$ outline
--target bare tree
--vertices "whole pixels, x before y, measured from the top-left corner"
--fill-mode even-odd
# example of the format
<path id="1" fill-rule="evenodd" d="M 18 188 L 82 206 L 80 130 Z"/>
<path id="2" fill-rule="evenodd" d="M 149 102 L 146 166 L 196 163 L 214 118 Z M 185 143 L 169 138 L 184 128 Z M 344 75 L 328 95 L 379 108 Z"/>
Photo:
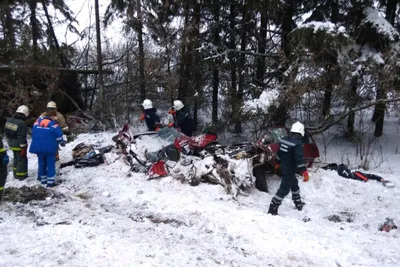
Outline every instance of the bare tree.
<path id="1" fill-rule="evenodd" d="M 100 18 L 99 11 L 99 0 L 95 0 L 95 7 L 96 29 L 96 33 L 97 53 L 97 57 L 98 77 L 99 91 L 100 113 L 101 121 L 103 121 L 104 103 L 105 105 L 104 98 L 104 90 L 103 69 L 102 57 L 101 38 Z"/>

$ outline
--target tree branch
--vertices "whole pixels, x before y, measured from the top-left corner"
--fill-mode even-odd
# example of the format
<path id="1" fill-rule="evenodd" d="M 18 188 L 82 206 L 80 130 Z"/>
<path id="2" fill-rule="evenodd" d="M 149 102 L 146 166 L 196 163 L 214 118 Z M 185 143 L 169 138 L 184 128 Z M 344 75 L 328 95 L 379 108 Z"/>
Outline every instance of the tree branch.
<path id="1" fill-rule="evenodd" d="M 25 71 L 29 69 L 32 70 L 52 71 L 67 72 L 73 72 L 81 74 L 98 74 L 98 70 L 94 69 L 95 70 L 85 69 L 70 69 L 72 68 L 49 67 L 41 66 L 21 65 L 19 66 L 0 66 L 0 72 L 11 72 L 16 70 Z M 106 69 L 102 71 L 105 74 L 114 74 L 114 70 Z"/>
<path id="2" fill-rule="evenodd" d="M 58 92 L 60 92 L 69 99 L 72 103 L 77 109 L 78 110 L 81 112 L 82 112 L 83 115 L 92 120 L 96 120 L 94 118 L 81 109 L 74 99 L 68 94 L 64 91 L 62 90 L 58 90 Z"/>
<path id="3" fill-rule="evenodd" d="M 398 98 L 388 99 L 384 99 L 373 102 L 360 107 L 351 109 L 341 115 L 334 120 L 330 122 L 326 123 L 324 123 L 316 127 L 307 127 L 311 134 L 318 134 L 323 132 L 327 130 L 331 127 L 347 117 L 350 113 L 360 111 L 376 105 L 376 104 L 380 104 L 394 102 L 400 102 L 400 97 L 396 97 Z"/>

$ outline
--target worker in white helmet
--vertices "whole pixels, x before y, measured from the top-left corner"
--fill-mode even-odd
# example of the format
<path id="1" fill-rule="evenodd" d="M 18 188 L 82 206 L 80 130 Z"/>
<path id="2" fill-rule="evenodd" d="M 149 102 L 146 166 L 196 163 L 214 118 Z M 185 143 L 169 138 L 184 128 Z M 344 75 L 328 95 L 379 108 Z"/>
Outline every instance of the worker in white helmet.
<path id="1" fill-rule="evenodd" d="M 181 132 L 186 135 L 188 136 L 192 136 L 193 132 L 197 128 L 194 120 L 191 114 L 190 109 L 186 106 L 185 106 L 181 100 L 175 100 L 173 103 L 173 109 L 168 112 L 170 114 L 174 115 L 175 119 L 175 122 L 172 122 L 167 125 L 170 127 L 179 127 Z"/>
<path id="2" fill-rule="evenodd" d="M 145 121 L 148 129 L 148 131 L 156 131 L 158 128 L 157 123 L 160 123 L 160 117 L 158 116 L 156 108 L 153 107 L 153 104 L 151 100 L 147 99 L 145 99 L 142 104 L 142 106 L 144 110 L 144 114 L 139 118 L 141 121 Z"/>
<path id="3" fill-rule="evenodd" d="M 55 120 L 61 128 L 64 134 L 68 135 L 70 131 L 67 123 L 65 118 L 61 113 L 57 111 L 57 104 L 53 101 L 49 101 L 46 108 L 48 112 L 49 111 L 55 110 L 56 111 L 56 115 L 54 118 Z M 42 113 L 41 117 L 43 117 L 47 114 L 46 113 L 47 112 Z"/>
<path id="4" fill-rule="evenodd" d="M 46 110 L 45 112 L 41 114 L 40 118 L 44 118 L 46 115 L 47 114 L 51 113 L 54 114 L 54 110 L 56 115 L 57 116 L 53 116 L 52 118 L 60 127 L 63 133 L 63 134 L 67 135 L 67 138 L 70 134 L 70 131 L 66 120 L 64 116 L 59 112 L 57 110 L 57 104 L 53 101 L 51 101 L 47 103 Z M 56 154 L 56 161 L 58 161 L 60 160 L 58 151 Z"/>
<path id="5" fill-rule="evenodd" d="M 8 119 L 5 126 L 5 134 L 7 138 L 10 149 L 13 151 L 13 168 L 14 178 L 20 180 L 25 180 L 28 176 L 28 167 L 27 150 L 28 146 L 27 141 L 27 135 L 28 129 L 25 123 L 26 120 L 29 115 L 29 109 L 26 105 L 21 105 L 16 111 L 15 115 Z"/>
<path id="6" fill-rule="evenodd" d="M 305 128 L 303 124 L 299 122 L 297 122 L 292 125 L 289 136 L 283 137 L 280 141 L 280 146 L 276 156 L 277 162 L 275 169 L 279 168 L 282 175 L 282 178 L 280 186 L 277 192 L 271 201 L 268 213 L 272 215 L 277 215 L 279 206 L 281 205 L 282 201 L 291 190 L 292 195 L 292 199 L 297 210 L 302 210 L 305 203 L 301 200 L 300 191 L 296 175 L 299 171 L 303 176 L 303 181 L 306 182 L 309 180 L 309 175 L 304 160 L 304 153 L 302 140 L 305 134 Z"/>

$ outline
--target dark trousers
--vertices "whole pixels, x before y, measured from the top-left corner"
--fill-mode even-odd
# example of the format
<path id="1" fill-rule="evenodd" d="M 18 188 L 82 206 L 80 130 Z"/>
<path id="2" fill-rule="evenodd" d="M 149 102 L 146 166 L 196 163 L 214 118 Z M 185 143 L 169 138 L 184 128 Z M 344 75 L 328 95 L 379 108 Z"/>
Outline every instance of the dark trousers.
<path id="1" fill-rule="evenodd" d="M 372 180 L 381 181 L 382 177 L 377 175 L 367 173 L 363 173 L 358 171 L 355 171 L 352 176 L 353 179 L 364 181 Z"/>
<path id="2" fill-rule="evenodd" d="M 272 200 L 273 204 L 280 205 L 283 199 L 288 195 L 291 190 L 292 193 L 292 200 L 296 202 L 301 200 L 300 193 L 300 189 L 298 183 L 298 179 L 297 179 L 295 174 L 283 174 L 280 186 L 276 194 Z"/>
<path id="3" fill-rule="evenodd" d="M 1 201 L 4 190 L 5 185 L 7 177 L 7 166 L 3 166 L 0 162 L 0 203 Z"/>
<path id="4" fill-rule="evenodd" d="M 13 150 L 13 169 L 14 177 L 17 179 L 23 180 L 23 179 L 27 178 L 28 174 L 28 160 L 26 156 L 24 157 L 23 157 L 20 155 L 21 151 L 19 150 Z"/>

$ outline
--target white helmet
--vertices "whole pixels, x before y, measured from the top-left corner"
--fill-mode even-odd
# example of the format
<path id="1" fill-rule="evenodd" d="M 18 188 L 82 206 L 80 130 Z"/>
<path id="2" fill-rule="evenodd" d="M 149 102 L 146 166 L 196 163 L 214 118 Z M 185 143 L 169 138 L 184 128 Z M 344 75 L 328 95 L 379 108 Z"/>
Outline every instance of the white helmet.
<path id="1" fill-rule="evenodd" d="M 23 105 L 21 105 L 16 111 L 16 113 L 21 113 L 25 115 L 27 118 L 29 114 L 29 108 L 27 106 Z"/>
<path id="2" fill-rule="evenodd" d="M 294 133 L 298 133 L 302 135 L 304 137 L 305 132 L 305 128 L 303 124 L 299 122 L 297 122 L 293 124 L 291 128 L 290 132 Z"/>
<path id="3" fill-rule="evenodd" d="M 153 105 L 151 100 L 147 99 L 145 99 L 142 104 L 142 105 L 145 110 L 153 108 Z"/>
<path id="4" fill-rule="evenodd" d="M 176 100 L 173 102 L 173 106 L 176 111 L 178 111 L 184 107 L 184 105 L 182 101 L 180 100 Z"/>
<path id="5" fill-rule="evenodd" d="M 50 101 L 49 103 L 48 101 L 47 108 L 50 108 L 57 109 L 57 106 L 55 102 L 54 101 Z"/>

